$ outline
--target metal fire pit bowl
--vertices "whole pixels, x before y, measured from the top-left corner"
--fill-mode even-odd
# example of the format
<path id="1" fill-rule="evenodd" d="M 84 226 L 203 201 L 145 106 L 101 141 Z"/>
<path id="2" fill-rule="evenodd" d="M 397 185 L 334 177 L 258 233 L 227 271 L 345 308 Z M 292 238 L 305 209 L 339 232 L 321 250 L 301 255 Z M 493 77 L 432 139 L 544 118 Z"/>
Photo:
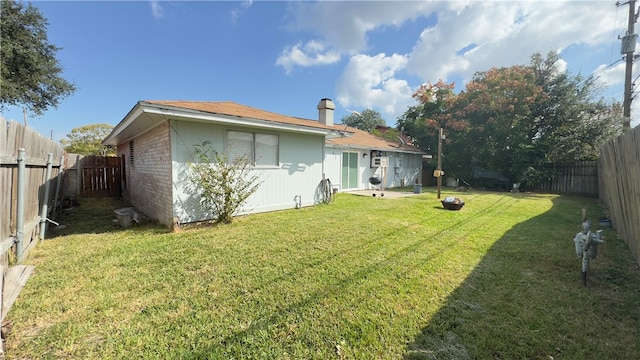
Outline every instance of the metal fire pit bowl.
<path id="1" fill-rule="evenodd" d="M 442 199 L 441 202 L 444 208 L 450 210 L 459 210 L 465 205 L 464 200 L 461 199 L 457 197 L 452 197 L 451 195 L 450 197 L 446 197 L 443 201 Z"/>

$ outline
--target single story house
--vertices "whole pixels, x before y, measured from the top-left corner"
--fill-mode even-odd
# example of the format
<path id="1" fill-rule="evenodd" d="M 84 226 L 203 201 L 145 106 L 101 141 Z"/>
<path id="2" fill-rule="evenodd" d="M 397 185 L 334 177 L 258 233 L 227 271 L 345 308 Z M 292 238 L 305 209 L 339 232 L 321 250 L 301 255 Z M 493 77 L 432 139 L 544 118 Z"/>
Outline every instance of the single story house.
<path id="1" fill-rule="evenodd" d="M 414 167 L 414 159 L 406 157 L 420 153 L 410 153 L 408 149 L 381 144 L 375 137 L 359 130 L 333 124 L 335 104 L 329 99 L 322 99 L 318 105 L 319 119 L 313 120 L 283 115 L 231 102 L 157 101 L 139 101 L 104 140 L 102 144 L 115 146 L 122 163 L 122 195 L 129 203 L 150 218 L 169 225 L 207 220 L 208 215 L 199 205 L 200 198 L 191 185 L 189 163 L 196 161 L 194 154 L 195 146 L 208 141 L 216 152 L 228 152 L 231 148 L 236 153 L 244 151 L 252 157 L 253 171 L 259 177 L 261 184 L 242 209 L 241 214 L 255 213 L 315 205 L 319 202 L 318 195 L 322 180 L 330 178 L 341 190 L 367 188 L 366 177 L 374 171 L 369 162 L 361 162 L 361 157 L 382 155 L 388 157 L 393 169 L 387 179 L 387 185 L 399 186 L 401 178 L 408 182 L 421 171 L 420 163 Z M 342 175 L 343 168 L 350 173 L 357 162 L 358 175 Z M 344 167 L 341 160 L 346 157 L 348 164 Z M 354 138 L 354 144 L 349 144 L 349 138 Z M 402 170 L 395 170 L 395 166 L 401 166 Z"/>
<path id="2" fill-rule="evenodd" d="M 406 144 L 404 140 L 393 141 L 376 136 L 359 129 L 348 127 L 343 127 L 346 131 L 353 132 L 352 136 L 328 138 L 325 147 L 325 162 L 326 176 L 331 180 L 333 185 L 341 191 L 348 191 L 368 189 L 373 187 L 369 180 L 373 177 L 380 179 L 382 188 L 401 187 L 411 185 L 417 182 L 421 184 L 422 174 L 422 165 L 424 152 L 420 149 Z"/>

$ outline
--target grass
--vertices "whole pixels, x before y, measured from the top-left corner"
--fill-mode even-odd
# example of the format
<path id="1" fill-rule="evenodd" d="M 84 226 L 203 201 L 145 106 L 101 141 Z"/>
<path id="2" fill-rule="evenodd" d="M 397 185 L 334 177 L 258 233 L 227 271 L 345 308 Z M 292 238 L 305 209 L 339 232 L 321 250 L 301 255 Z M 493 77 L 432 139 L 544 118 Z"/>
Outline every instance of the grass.
<path id="1" fill-rule="evenodd" d="M 467 203 L 461 211 L 444 211 L 430 188 L 424 194 L 395 200 L 341 194 L 329 205 L 241 217 L 228 226 L 194 226 L 173 234 L 149 224 L 123 231 L 112 224 L 113 209 L 124 205 L 114 200 L 85 201 L 60 220 L 68 227 L 35 248 L 26 262 L 37 267 L 8 316 L 15 325 L 6 342 L 7 358 L 160 359 L 366 359 L 370 358 L 439 359 L 633 359 L 640 353 L 640 272 L 625 243 L 610 229 L 606 230 L 607 242 L 591 265 L 588 287 L 583 287 L 572 239 L 580 229 L 580 208 L 586 206 L 593 221 L 603 215 L 595 200 L 566 196 L 475 192 L 459 194 Z"/>

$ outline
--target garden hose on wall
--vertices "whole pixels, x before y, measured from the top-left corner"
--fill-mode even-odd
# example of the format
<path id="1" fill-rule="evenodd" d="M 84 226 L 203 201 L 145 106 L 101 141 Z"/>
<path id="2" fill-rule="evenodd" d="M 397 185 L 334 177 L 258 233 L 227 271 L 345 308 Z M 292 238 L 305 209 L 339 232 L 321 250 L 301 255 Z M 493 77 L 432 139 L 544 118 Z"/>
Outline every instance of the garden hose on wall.
<path id="1" fill-rule="evenodd" d="M 321 181 L 321 191 L 322 197 L 321 201 L 325 203 L 330 203 L 332 200 L 332 193 L 333 191 L 330 179 L 326 178 Z"/>

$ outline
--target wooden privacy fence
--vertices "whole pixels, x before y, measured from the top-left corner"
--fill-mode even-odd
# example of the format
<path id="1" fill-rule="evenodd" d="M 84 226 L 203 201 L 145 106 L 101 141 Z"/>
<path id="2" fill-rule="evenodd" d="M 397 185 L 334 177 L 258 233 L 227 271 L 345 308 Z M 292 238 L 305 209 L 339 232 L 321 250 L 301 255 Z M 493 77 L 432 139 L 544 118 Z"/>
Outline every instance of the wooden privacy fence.
<path id="1" fill-rule="evenodd" d="M 79 173 L 81 177 L 81 195 L 84 197 L 106 197 L 104 196 L 119 197 L 121 194 L 120 180 L 121 178 L 121 166 L 119 157 L 87 156 L 79 161 L 78 165 L 80 169 Z"/>
<path id="2" fill-rule="evenodd" d="M 15 265 L 20 263 L 39 239 L 43 239 L 49 220 L 54 220 L 56 205 L 59 199 L 58 194 L 61 186 L 64 156 L 64 150 L 60 145 L 42 136 L 38 133 L 13 121 L 9 123 L 1 117 L 0 125 L 0 265 L 2 296 L 0 318 L 3 319 L 33 270 L 32 266 Z"/>
<path id="3" fill-rule="evenodd" d="M 547 165 L 545 170 L 552 174 L 550 178 L 537 184 L 527 184 L 527 190 L 550 192 L 554 193 L 575 194 L 592 197 L 598 197 L 599 192 L 598 181 L 598 161 L 581 161 L 568 164 L 553 164 Z"/>
<path id="4" fill-rule="evenodd" d="M 600 150 L 600 157 L 598 161 L 599 171 L 600 199 L 607 208 L 614 227 L 619 235 L 628 245 L 636 260 L 640 265 L 640 125 L 602 146 Z"/>

